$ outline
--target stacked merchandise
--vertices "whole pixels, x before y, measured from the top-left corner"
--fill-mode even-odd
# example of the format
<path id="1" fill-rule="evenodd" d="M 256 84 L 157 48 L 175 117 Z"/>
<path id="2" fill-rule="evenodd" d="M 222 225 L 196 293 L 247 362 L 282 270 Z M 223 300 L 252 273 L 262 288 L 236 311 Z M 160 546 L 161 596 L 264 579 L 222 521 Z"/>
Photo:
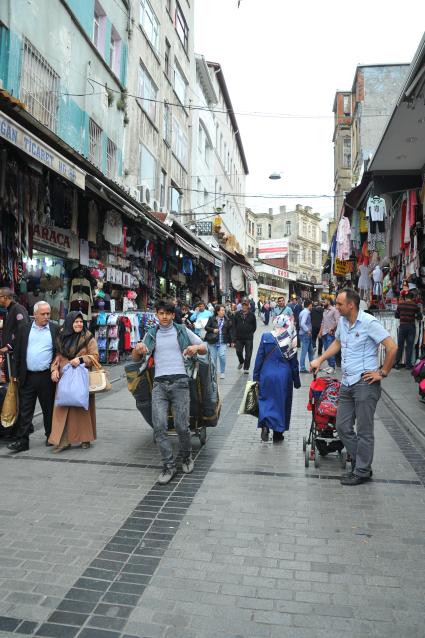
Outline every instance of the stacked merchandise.
<path id="1" fill-rule="evenodd" d="M 94 332 L 98 346 L 100 363 L 114 364 L 119 362 L 120 357 L 130 353 L 135 346 L 143 337 L 148 327 L 156 323 L 155 313 L 138 311 L 128 311 L 124 313 L 112 313 L 100 312 L 93 320 L 92 329 Z"/>

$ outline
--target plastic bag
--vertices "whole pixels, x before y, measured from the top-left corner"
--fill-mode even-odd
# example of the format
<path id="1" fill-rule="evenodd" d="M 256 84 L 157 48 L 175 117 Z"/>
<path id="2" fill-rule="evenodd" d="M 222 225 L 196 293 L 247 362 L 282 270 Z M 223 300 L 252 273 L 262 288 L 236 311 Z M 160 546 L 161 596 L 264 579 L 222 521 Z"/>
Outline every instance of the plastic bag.
<path id="1" fill-rule="evenodd" d="M 55 405 L 63 407 L 78 407 L 88 411 L 89 401 L 89 380 L 88 369 L 82 364 L 74 368 L 68 363 L 64 368 L 56 390 Z"/>

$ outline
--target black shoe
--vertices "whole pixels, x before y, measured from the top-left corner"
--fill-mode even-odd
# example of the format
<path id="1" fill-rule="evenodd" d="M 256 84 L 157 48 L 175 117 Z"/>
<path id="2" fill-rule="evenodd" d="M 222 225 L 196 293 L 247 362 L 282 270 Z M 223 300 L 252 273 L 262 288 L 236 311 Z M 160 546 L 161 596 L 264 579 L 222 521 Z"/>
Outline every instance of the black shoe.
<path id="1" fill-rule="evenodd" d="M 402 366 L 401 364 L 397 364 L 393 366 L 395 368 L 393 369 L 399 370 L 403 367 Z"/>
<path id="2" fill-rule="evenodd" d="M 32 423 L 29 429 L 29 433 L 31 434 L 34 433 L 34 426 Z"/>
<path id="3" fill-rule="evenodd" d="M 354 474 L 354 470 L 353 469 L 348 472 L 344 474 L 343 474 L 341 478 L 345 478 L 353 476 L 357 476 Z M 369 478 L 372 478 L 373 474 L 373 472 L 371 469 L 370 472 Z"/>
<path id="4" fill-rule="evenodd" d="M 45 443 L 46 447 L 54 446 L 53 445 L 53 444 L 49 442 L 48 438 L 50 437 L 46 437 Z"/>
<path id="5" fill-rule="evenodd" d="M 282 442 L 284 439 L 284 434 L 281 432 L 274 431 L 273 434 L 273 442 Z"/>
<path id="6" fill-rule="evenodd" d="M 239 363 L 237 369 L 240 370 L 241 370 L 244 364 L 243 362 L 241 363 Z"/>
<path id="7" fill-rule="evenodd" d="M 265 426 L 264 425 L 261 429 L 261 440 L 265 442 L 267 442 L 269 439 L 269 428 Z"/>
<path id="8" fill-rule="evenodd" d="M 367 477 L 361 477 L 351 473 L 351 474 L 345 477 L 341 478 L 340 483 L 343 485 L 348 486 L 352 486 L 359 485 L 368 481 L 371 479 L 371 475 Z"/>
<path id="9" fill-rule="evenodd" d="M 20 452 L 29 450 L 29 443 L 25 441 L 21 440 L 18 440 L 13 443 L 10 443 L 7 447 L 11 452 L 18 453 Z"/>

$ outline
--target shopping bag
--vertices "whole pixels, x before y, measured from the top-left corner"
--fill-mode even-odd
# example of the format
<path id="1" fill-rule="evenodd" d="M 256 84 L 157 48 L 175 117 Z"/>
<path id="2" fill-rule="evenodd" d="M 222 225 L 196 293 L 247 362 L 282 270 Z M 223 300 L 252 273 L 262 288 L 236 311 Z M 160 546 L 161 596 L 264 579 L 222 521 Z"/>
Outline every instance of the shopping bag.
<path id="1" fill-rule="evenodd" d="M 89 371 L 89 393 L 92 394 L 110 391 L 112 388 L 107 372 L 103 369 L 101 365 L 95 357 L 89 355 L 91 359 L 92 363 L 92 367 Z"/>
<path id="2" fill-rule="evenodd" d="M 8 384 L 1 411 L 1 424 L 6 428 L 13 426 L 15 424 L 18 417 L 19 408 L 18 393 L 18 384 L 15 378 L 10 378 Z"/>
<path id="3" fill-rule="evenodd" d="M 259 392 L 258 383 L 254 381 L 247 381 L 243 397 L 238 411 L 238 415 L 248 414 L 249 415 L 258 417 L 259 411 L 258 398 Z"/>
<path id="4" fill-rule="evenodd" d="M 63 369 L 62 375 L 58 383 L 55 400 L 55 405 L 63 407 L 78 407 L 88 411 L 89 401 L 89 379 L 88 370 L 84 364 L 79 365 L 75 368 L 68 364 Z"/>

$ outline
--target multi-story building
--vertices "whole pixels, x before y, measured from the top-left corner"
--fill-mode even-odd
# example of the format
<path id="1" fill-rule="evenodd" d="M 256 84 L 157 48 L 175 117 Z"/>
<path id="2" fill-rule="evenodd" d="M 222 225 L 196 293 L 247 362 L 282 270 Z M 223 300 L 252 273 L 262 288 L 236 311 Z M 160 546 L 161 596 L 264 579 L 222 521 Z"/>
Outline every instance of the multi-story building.
<path id="1" fill-rule="evenodd" d="M 246 216 L 245 239 L 245 255 L 250 261 L 254 259 L 256 255 L 256 215 L 250 208 L 246 208 Z"/>
<path id="2" fill-rule="evenodd" d="M 334 116 L 334 185 L 335 201 L 334 214 L 337 219 L 342 207 L 345 194 L 359 182 L 365 169 L 376 149 L 407 74 L 409 64 L 379 64 L 375 65 L 361 65 L 357 66 L 351 91 L 336 91 L 333 108 Z"/>
<path id="3" fill-rule="evenodd" d="M 255 267 L 260 277 L 259 290 L 262 288 L 261 283 L 273 276 L 278 284 L 271 287 L 280 289 L 270 292 L 280 292 L 288 294 L 293 292 L 307 298 L 312 296 L 321 286 L 321 267 L 322 257 L 321 246 L 322 240 L 320 222 L 320 215 L 312 211 L 311 207 L 296 205 L 295 210 L 286 210 L 286 206 L 281 206 L 278 213 L 274 215 L 271 208 L 268 213 L 261 213 L 255 214 L 256 226 L 257 252 L 258 255 L 258 242 L 262 240 L 287 240 L 287 256 L 282 259 L 270 259 L 255 262 Z M 265 286 L 270 286 L 269 281 Z"/>
<path id="4" fill-rule="evenodd" d="M 30 4 L 24 0 L 16 0 L 12 3 L 0 2 L 1 79 L 4 89 L 24 102 L 27 112 L 79 153 L 89 159 L 92 164 L 110 178 L 120 181 L 123 171 L 124 113 L 120 106 L 127 79 L 129 13 L 126 3 L 109 0 L 85 2 L 66 0 L 47 3 L 42 0 L 33 0 Z"/>
<path id="5" fill-rule="evenodd" d="M 190 103 L 199 99 L 193 96 L 190 87 L 194 60 L 193 45 L 193 31 L 194 3 L 186 0 L 130 0 L 132 13 L 134 17 L 129 45 L 128 95 L 138 98 L 127 97 L 125 106 L 129 132 L 126 142 L 125 159 L 125 183 L 135 197 L 146 203 L 154 210 L 171 211 L 178 214 L 187 212 L 191 208 L 190 191 L 191 120 L 189 110 Z"/>
<path id="6" fill-rule="evenodd" d="M 224 234 L 225 245 L 232 250 L 236 250 L 240 253 L 244 253 L 245 219 L 245 187 L 248 168 L 240 132 L 221 65 L 215 62 L 208 62 L 214 89 L 218 99 L 214 114 L 215 133 L 214 138 L 214 160 L 212 173 L 215 177 L 214 192 L 215 207 L 220 210 L 222 221 L 221 230 Z"/>

